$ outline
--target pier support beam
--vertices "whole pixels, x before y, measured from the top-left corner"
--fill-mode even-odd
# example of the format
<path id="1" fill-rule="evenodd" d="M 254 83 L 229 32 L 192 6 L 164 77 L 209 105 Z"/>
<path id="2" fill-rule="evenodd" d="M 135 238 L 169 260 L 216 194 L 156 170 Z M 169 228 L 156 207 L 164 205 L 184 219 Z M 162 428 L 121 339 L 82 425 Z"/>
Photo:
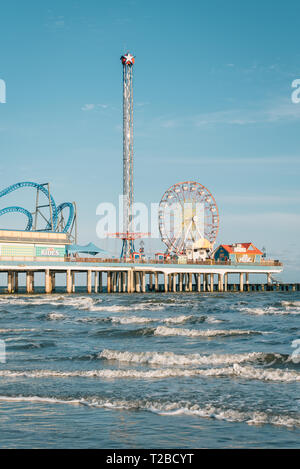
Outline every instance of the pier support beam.
<path id="1" fill-rule="evenodd" d="M 89 270 L 87 272 L 87 293 L 92 293 L 92 272 L 93 271 Z"/>
<path id="2" fill-rule="evenodd" d="M 52 292 L 52 285 L 51 278 L 51 274 L 49 269 L 46 269 L 45 272 L 45 292 L 48 294 Z M 28 284 L 28 280 L 30 277 L 29 272 L 27 272 L 27 290 L 29 285 L 30 286 L 30 279 Z M 28 293 L 28 290 L 27 291 Z"/>
<path id="3" fill-rule="evenodd" d="M 210 292 L 213 292 L 214 290 L 214 274 L 211 273 L 210 276 Z"/>
<path id="4" fill-rule="evenodd" d="M 164 273 L 164 292 L 168 292 L 168 277 L 167 273 Z"/>
<path id="5" fill-rule="evenodd" d="M 94 292 L 97 293 L 98 293 L 99 285 L 99 279 L 98 272 L 95 271 L 94 274 Z"/>
<path id="6" fill-rule="evenodd" d="M 102 276 L 102 272 L 99 272 L 99 292 L 102 293 L 103 291 Z"/>
<path id="7" fill-rule="evenodd" d="M 133 293 L 135 292 L 135 273 L 132 269 L 130 272 L 131 281 L 130 279 L 130 288 L 131 288 L 130 292 Z"/>
<path id="8" fill-rule="evenodd" d="M 172 288 L 173 292 L 176 292 L 177 291 L 176 284 L 176 280 L 177 274 L 175 273 L 173 273 L 173 277 Z"/>
<path id="9" fill-rule="evenodd" d="M 246 291 L 250 291 L 249 277 L 249 273 L 247 273 L 246 272 L 245 277 Z"/>
<path id="10" fill-rule="evenodd" d="M 131 270 L 129 270 L 128 273 L 127 288 L 127 292 L 130 293 L 134 292 L 134 272 Z"/>
<path id="11" fill-rule="evenodd" d="M 224 276 L 224 291 L 227 292 L 228 290 L 228 273 L 225 273 Z"/>
<path id="12" fill-rule="evenodd" d="M 141 278 L 142 276 L 141 283 L 141 287 L 142 293 L 145 293 L 146 291 L 146 276 L 145 272 L 141 272 Z"/>
<path id="13" fill-rule="evenodd" d="M 52 291 L 55 290 L 55 272 L 51 272 L 51 285 Z"/>
<path id="14" fill-rule="evenodd" d="M 219 292 L 223 292 L 224 290 L 224 274 L 219 274 L 218 284 L 219 290 Z"/>
<path id="15" fill-rule="evenodd" d="M 67 292 L 68 294 L 72 293 L 72 273 L 70 269 L 68 269 L 66 273 L 66 286 Z"/>
<path id="16" fill-rule="evenodd" d="M 8 293 L 12 293 L 13 291 L 13 273 L 12 271 L 8 271 L 7 280 L 7 287 Z"/>
<path id="17" fill-rule="evenodd" d="M 107 293 L 111 293 L 111 280 L 112 274 L 109 270 L 107 273 Z"/>
<path id="18" fill-rule="evenodd" d="M 116 291 L 116 274 L 115 272 L 111 272 L 111 292 L 115 293 Z"/>
<path id="19" fill-rule="evenodd" d="M 168 274 L 168 291 L 171 292 L 172 290 L 172 274 Z"/>
<path id="20" fill-rule="evenodd" d="M 140 291 L 140 279 L 139 272 L 134 271 L 136 272 L 134 272 L 135 286 L 135 292 L 139 293 Z"/>
<path id="21" fill-rule="evenodd" d="M 121 275 L 121 280 L 122 284 L 121 286 L 121 290 L 124 294 L 126 291 L 126 277 L 127 273 L 126 272 L 122 272 Z"/>
<path id="22" fill-rule="evenodd" d="M 183 282 L 183 274 L 181 273 L 179 273 L 179 292 L 182 292 Z"/>
<path id="23" fill-rule="evenodd" d="M 200 274 L 196 274 L 197 282 L 197 292 L 201 292 L 201 274 L 199 273 Z"/>
<path id="24" fill-rule="evenodd" d="M 205 292 L 206 292 L 207 288 L 207 274 L 203 273 L 202 275 L 203 275 L 202 279 L 203 279 L 202 291 Z"/>
<path id="25" fill-rule="evenodd" d="M 33 293 L 34 289 L 34 272 L 30 271 L 27 271 L 26 274 L 26 292 L 29 293 Z"/>
<path id="26" fill-rule="evenodd" d="M 14 292 L 17 293 L 18 291 L 18 272 L 14 272 L 13 278 L 14 286 Z"/>
<path id="27" fill-rule="evenodd" d="M 244 274 L 242 273 L 240 273 L 240 291 L 243 292 L 244 290 Z"/>
<path id="28" fill-rule="evenodd" d="M 131 293 L 131 270 L 128 270 L 127 274 L 126 289 L 125 291 L 128 293 Z"/>
<path id="29" fill-rule="evenodd" d="M 154 276 L 155 280 L 155 292 L 158 292 L 159 287 L 158 278 L 158 274 L 159 276 L 158 272 L 155 272 Z"/>
<path id="30" fill-rule="evenodd" d="M 187 280 L 186 275 L 188 274 L 184 273 L 182 275 L 182 283 L 183 283 L 182 287 L 182 291 L 185 291 L 186 293 L 187 289 Z"/>
<path id="31" fill-rule="evenodd" d="M 72 293 L 75 293 L 75 283 L 76 285 L 75 278 L 75 271 L 72 271 Z"/>
<path id="32" fill-rule="evenodd" d="M 30 273 L 28 272 L 26 272 L 26 293 L 30 293 Z M 45 271 L 45 273 L 45 292 L 46 290 L 46 285 L 47 275 Z"/>
<path id="33" fill-rule="evenodd" d="M 152 291 L 153 289 L 153 275 L 151 272 L 149 275 L 149 291 Z"/>
<path id="34" fill-rule="evenodd" d="M 189 292 L 192 292 L 193 291 L 192 284 L 192 275 L 190 272 L 188 275 L 188 283 L 189 281 L 188 286 Z"/>

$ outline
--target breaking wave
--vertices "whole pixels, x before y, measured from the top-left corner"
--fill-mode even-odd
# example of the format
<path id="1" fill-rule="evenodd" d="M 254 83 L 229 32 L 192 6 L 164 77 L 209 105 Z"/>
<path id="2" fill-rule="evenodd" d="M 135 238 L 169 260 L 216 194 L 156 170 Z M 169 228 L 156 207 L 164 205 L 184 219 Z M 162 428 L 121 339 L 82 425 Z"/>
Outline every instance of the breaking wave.
<path id="1" fill-rule="evenodd" d="M 149 412 L 164 416 L 174 416 L 183 415 L 208 419 L 223 420 L 229 422 L 238 422 L 245 423 L 249 425 L 265 425 L 267 424 L 291 428 L 300 426 L 300 417 L 297 413 L 292 415 L 286 414 L 276 414 L 271 412 L 255 411 L 242 411 L 238 409 L 208 405 L 202 407 L 190 401 L 164 402 L 153 400 L 142 400 L 138 399 L 134 400 L 108 399 L 94 398 L 66 399 L 51 397 L 27 396 L 0 396 L 0 402 L 7 402 L 18 403 L 23 402 L 31 404 L 72 405 L 78 406 L 81 405 L 93 408 L 100 408 L 112 410 L 143 411 Z"/>
<path id="2" fill-rule="evenodd" d="M 272 354 L 268 354 L 261 352 L 256 352 L 240 354 L 221 354 L 201 355 L 197 353 L 195 354 L 176 354 L 172 352 L 140 352 L 120 351 L 105 349 L 98 355 L 98 358 L 103 358 L 109 360 L 114 360 L 122 362 L 171 366 L 188 366 L 230 364 L 249 362 L 257 362 L 265 364 L 272 362 L 272 364 L 285 362 L 289 359 L 289 355 Z"/>
<path id="3" fill-rule="evenodd" d="M 17 328 L 13 329 L 6 328 L 8 329 L 0 329 L 0 333 L 12 333 L 29 332 L 33 332 L 37 330 L 33 328 Z"/>
<path id="4" fill-rule="evenodd" d="M 138 316 L 124 316 L 122 317 L 114 316 L 103 318 L 92 317 L 80 318 L 76 321 L 81 322 L 89 322 L 96 323 L 107 322 L 121 324 L 134 324 L 159 323 L 169 323 L 180 324 L 189 322 L 192 323 L 201 323 L 207 320 L 206 316 L 184 315 L 180 315 L 182 316 L 177 316 L 165 318 L 154 318 Z M 207 321 L 210 322 L 215 322 L 213 321 Z"/>
<path id="5" fill-rule="evenodd" d="M 151 303 L 139 303 L 141 304 L 123 305 L 111 305 L 103 306 L 91 305 L 88 309 L 93 312 L 97 311 L 116 312 L 138 311 L 141 310 L 141 311 L 146 310 L 157 311 L 162 310 L 164 309 L 162 305 L 156 304 L 152 305 Z"/>
<path id="6" fill-rule="evenodd" d="M 296 315 L 300 314 L 300 301 L 289 301 L 283 300 L 272 305 L 268 305 L 260 307 L 253 307 L 238 305 L 236 305 L 232 308 L 244 313 L 248 314 L 261 315 Z"/>
<path id="7" fill-rule="evenodd" d="M 275 369 L 269 369 L 256 368 L 252 366 L 242 366 L 236 363 L 231 366 L 220 368 L 198 369 L 183 369 L 173 368 L 159 369 L 144 371 L 133 369 L 122 370 L 118 369 L 89 370 L 83 371 L 68 371 L 46 370 L 13 371 L 9 370 L 0 370 L 0 377 L 16 378 L 20 377 L 33 378 L 49 378 L 53 377 L 62 378 L 76 377 L 89 378 L 118 379 L 161 379 L 179 377 L 192 377 L 196 376 L 209 377 L 239 377 L 243 379 L 269 381 L 276 381 L 288 383 L 300 381 L 300 373 L 296 371 Z"/>
<path id="8" fill-rule="evenodd" d="M 258 334 L 262 334 L 263 332 L 251 330 L 241 330 L 237 329 L 231 330 L 214 330 L 210 329 L 206 330 L 184 329 L 180 328 L 171 328 L 164 326 L 158 326 L 154 331 L 154 335 L 165 336 L 177 336 L 200 337 L 204 337 L 227 336 L 245 335 Z"/>
<path id="9" fill-rule="evenodd" d="M 37 306 L 49 305 L 58 307 L 62 306 L 67 307 L 71 307 L 81 309 L 89 309 L 94 303 L 94 299 L 87 296 L 79 296 L 57 295 L 54 294 L 50 296 L 35 296 L 35 295 L 23 297 L 1 296 L 0 299 L 0 304 L 16 305 L 27 306 L 31 308 Z M 101 301 L 101 299 L 97 299 L 97 302 Z"/>
<path id="10" fill-rule="evenodd" d="M 61 320 L 65 318 L 66 317 L 62 314 L 60 313 L 56 313 L 55 312 L 47 314 L 47 319 L 52 320 Z"/>
<path id="11" fill-rule="evenodd" d="M 295 307 L 300 309 L 300 301 L 289 301 L 283 300 L 282 302 L 281 300 L 281 305 L 285 307 Z"/>

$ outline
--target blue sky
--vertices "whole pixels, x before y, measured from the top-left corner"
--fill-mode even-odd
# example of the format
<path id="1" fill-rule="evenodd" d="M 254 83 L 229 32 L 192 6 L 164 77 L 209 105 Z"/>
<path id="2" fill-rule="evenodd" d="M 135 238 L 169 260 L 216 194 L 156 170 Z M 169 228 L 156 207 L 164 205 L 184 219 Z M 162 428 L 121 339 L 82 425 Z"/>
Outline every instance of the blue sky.
<path id="1" fill-rule="evenodd" d="M 116 202 L 122 187 L 122 96 L 120 55 L 128 50 L 136 56 L 134 75 L 135 125 L 135 199 L 142 203 L 158 202 L 168 187 L 183 180 L 195 180 L 205 185 L 214 195 L 220 209 L 220 230 L 217 243 L 252 241 L 259 247 L 266 246 L 269 255 L 286 263 L 284 279 L 299 280 L 300 247 L 298 242 L 300 223 L 299 152 L 300 104 L 291 103 L 292 81 L 300 77 L 299 25 L 300 5 L 298 1 L 245 0 L 175 1 L 95 1 L 47 0 L 22 2 L 13 0 L 1 5 L 0 56 L 0 78 L 6 81 L 8 101 L 0 106 L 1 189 L 17 181 L 28 180 L 50 183 L 57 202 L 75 199 L 78 205 L 80 242 L 94 241 L 101 245 L 96 236 L 96 207 L 101 202 Z M 24 219 L 5 214 L 0 226 L 16 225 L 23 229 Z M 10 196 L 1 202 L 1 207 L 20 201 L 20 194 Z M 22 200 L 32 204 L 28 191 L 23 191 Z"/>

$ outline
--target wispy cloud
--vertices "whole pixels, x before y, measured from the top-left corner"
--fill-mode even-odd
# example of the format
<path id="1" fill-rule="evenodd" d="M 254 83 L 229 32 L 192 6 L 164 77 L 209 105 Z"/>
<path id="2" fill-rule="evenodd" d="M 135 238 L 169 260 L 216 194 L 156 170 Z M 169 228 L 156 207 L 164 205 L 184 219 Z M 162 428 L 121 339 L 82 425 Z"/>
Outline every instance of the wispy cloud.
<path id="1" fill-rule="evenodd" d="M 59 28 L 63 28 L 65 25 L 65 20 L 63 16 L 58 16 L 58 17 L 54 22 L 55 27 Z"/>
<path id="2" fill-rule="evenodd" d="M 255 108 L 233 109 L 223 110 L 199 114 L 191 116 L 170 118 L 160 118 L 160 126 L 166 128 L 173 128 L 187 126 L 192 126 L 196 127 L 222 125 L 236 125 L 240 126 L 249 125 L 261 124 L 265 123 L 288 122 L 300 120 L 300 105 L 297 105 L 288 100 L 280 100 L 274 104 L 270 104 Z"/>
<path id="3" fill-rule="evenodd" d="M 136 102 L 135 105 L 137 107 L 141 107 L 151 104 L 148 102 Z"/>
<path id="4" fill-rule="evenodd" d="M 205 155 L 201 155 L 194 157 L 184 157 L 184 165 L 209 165 L 213 164 L 222 165 L 239 165 L 239 167 L 242 165 L 254 165 L 258 164 L 263 165 L 263 164 L 282 165 L 282 164 L 286 165 L 288 164 L 295 165 L 300 163 L 300 154 L 292 156 L 288 155 L 264 157 L 246 157 L 241 158 L 213 157 Z M 182 158 L 169 158 L 167 157 L 163 159 L 165 163 L 177 164 L 182 165 Z"/>
<path id="5" fill-rule="evenodd" d="M 83 104 L 85 105 L 81 107 L 82 112 L 83 111 L 90 111 L 100 109 L 107 109 L 109 106 L 106 104 L 96 104 L 90 103 L 92 104 Z"/>
<path id="6" fill-rule="evenodd" d="M 90 111 L 94 109 L 95 109 L 95 104 L 85 104 L 82 108 L 81 106 L 81 110 L 84 111 Z"/>
<path id="7" fill-rule="evenodd" d="M 295 193 L 269 194 L 239 194 L 239 196 L 233 195 L 224 195 L 220 194 L 219 196 L 223 204 L 238 205 L 243 207 L 246 205 L 259 205 L 263 204 L 263 206 L 268 205 L 277 206 L 283 205 L 300 204 L 300 192 L 293 192 Z"/>
<path id="8" fill-rule="evenodd" d="M 56 15 L 52 10 L 48 10 L 48 20 L 46 24 L 46 27 L 53 30 L 63 29 L 66 25 L 65 17 L 61 15 Z"/>

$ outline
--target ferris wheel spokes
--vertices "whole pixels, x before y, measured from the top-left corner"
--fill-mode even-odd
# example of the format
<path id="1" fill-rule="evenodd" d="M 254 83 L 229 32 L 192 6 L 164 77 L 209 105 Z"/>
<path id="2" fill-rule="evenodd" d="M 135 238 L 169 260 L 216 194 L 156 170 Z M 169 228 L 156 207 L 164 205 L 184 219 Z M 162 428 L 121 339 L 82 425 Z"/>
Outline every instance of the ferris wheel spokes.
<path id="1" fill-rule="evenodd" d="M 162 240 L 166 244 L 168 252 L 172 253 L 183 253 L 189 250 L 196 251 L 203 256 L 205 250 L 210 252 L 217 236 L 219 225 L 219 218 L 217 205 L 211 193 L 202 185 L 193 181 L 189 181 L 172 186 L 166 191 L 161 200 L 159 208 L 159 227 Z"/>

